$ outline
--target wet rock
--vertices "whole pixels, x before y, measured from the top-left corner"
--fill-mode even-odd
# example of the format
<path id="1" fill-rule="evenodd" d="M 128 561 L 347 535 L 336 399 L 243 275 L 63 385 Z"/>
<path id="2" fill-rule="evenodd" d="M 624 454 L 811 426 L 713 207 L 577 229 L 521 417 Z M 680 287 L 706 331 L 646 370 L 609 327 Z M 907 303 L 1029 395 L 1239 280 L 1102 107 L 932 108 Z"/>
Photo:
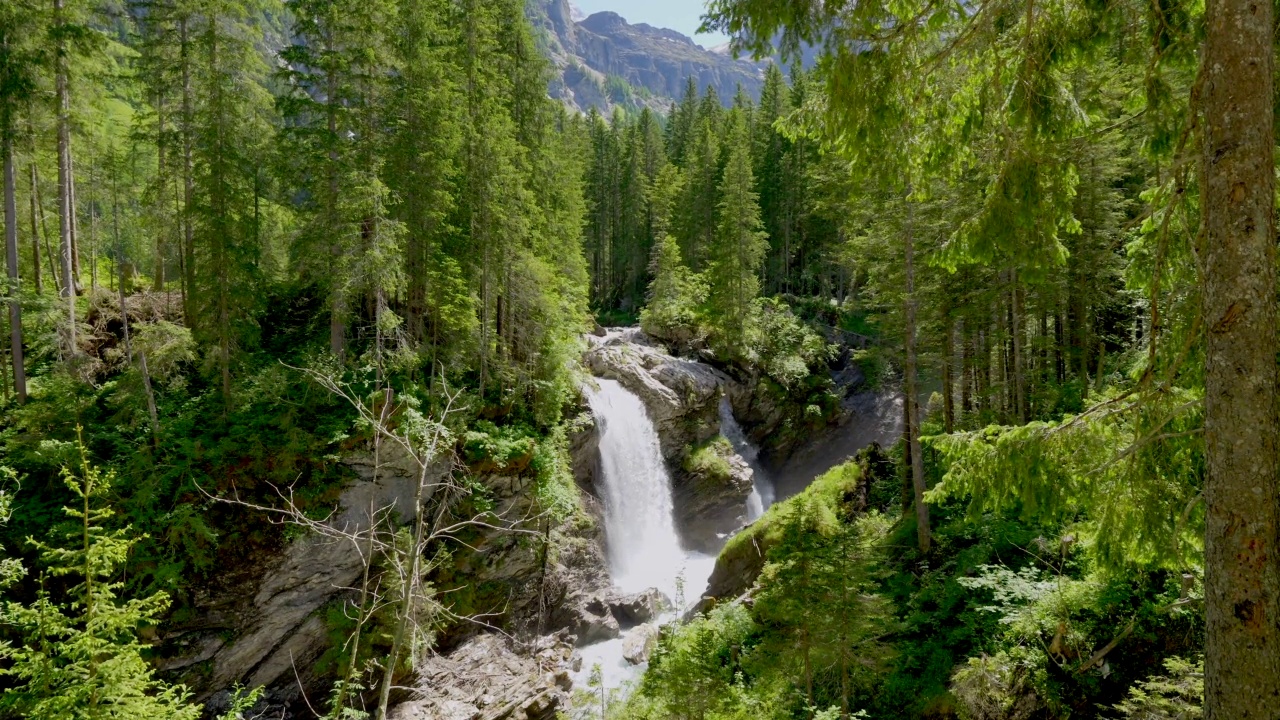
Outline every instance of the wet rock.
<path id="1" fill-rule="evenodd" d="M 691 463 L 686 461 L 674 478 L 673 489 L 673 501 L 677 518 L 681 518 L 682 539 L 687 547 L 709 553 L 718 552 L 727 536 L 741 527 L 747 521 L 747 500 L 753 488 L 753 471 L 745 460 L 733 450 L 726 441 L 720 440 L 702 449 L 719 460 L 709 463 Z"/>
<path id="2" fill-rule="evenodd" d="M 670 600 L 660 591 L 655 588 L 651 588 L 640 592 L 628 595 L 616 596 L 610 599 L 609 606 L 612 613 L 622 628 L 630 628 L 653 621 L 665 610 L 671 606 Z"/>
<path id="3" fill-rule="evenodd" d="M 572 627 L 572 631 L 577 637 L 577 645 L 582 646 L 619 637 L 621 633 L 621 627 L 605 600 L 599 597 L 595 597 L 582 604 L 577 608 L 577 623 Z"/>
<path id="4" fill-rule="evenodd" d="M 536 650 L 532 657 L 519 653 L 506 638 L 496 635 L 481 635 L 470 640 L 446 656 L 435 656 L 422 663 L 410 693 L 411 699 L 394 707 L 388 715 L 393 720 L 553 720 L 559 711 L 567 707 L 568 696 L 564 686 L 568 678 L 566 670 L 572 651 L 558 638 L 553 640 L 554 645 Z"/>
<path id="5" fill-rule="evenodd" d="M 645 624 L 635 628 L 623 639 L 623 658 L 634 666 L 647 662 L 652 651 L 656 647 L 659 635 L 659 630 L 656 624 Z"/>

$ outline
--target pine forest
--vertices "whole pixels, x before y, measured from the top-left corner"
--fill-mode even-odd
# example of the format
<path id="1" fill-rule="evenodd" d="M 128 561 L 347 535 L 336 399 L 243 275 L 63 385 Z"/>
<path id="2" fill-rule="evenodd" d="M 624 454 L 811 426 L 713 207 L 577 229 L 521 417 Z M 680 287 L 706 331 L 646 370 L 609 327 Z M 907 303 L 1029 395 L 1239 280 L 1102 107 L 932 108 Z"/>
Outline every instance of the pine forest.
<path id="1" fill-rule="evenodd" d="M 667 2 L 533 0 L 0 0 L 0 117 L 6 269 L 0 380 L 0 720 L 850 720 L 1280 720 L 1280 329 L 1276 215 L 1276 8 L 1250 0 L 704 0 L 693 27 Z"/>

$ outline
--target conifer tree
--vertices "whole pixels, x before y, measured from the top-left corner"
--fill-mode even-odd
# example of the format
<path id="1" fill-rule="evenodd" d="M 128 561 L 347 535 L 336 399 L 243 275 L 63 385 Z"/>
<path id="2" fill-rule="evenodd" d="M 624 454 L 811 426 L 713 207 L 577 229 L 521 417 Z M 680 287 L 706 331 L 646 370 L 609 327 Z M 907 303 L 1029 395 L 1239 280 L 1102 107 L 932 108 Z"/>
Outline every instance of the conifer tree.
<path id="1" fill-rule="evenodd" d="M 63 476 L 78 505 L 64 509 L 69 521 L 64 526 L 61 542 L 31 541 L 46 568 L 41 590 L 31 605 L 8 602 L 0 613 L 23 639 L 5 652 L 10 663 L 2 672 L 13 682 L 0 697 L 0 703 L 23 716 L 93 720 L 113 718 L 161 718 L 179 720 L 199 718 L 199 707 L 188 704 L 185 689 L 158 681 L 144 656 L 139 629 L 156 623 L 169 604 L 164 592 L 140 599 L 121 600 L 122 583 L 116 578 L 134 542 L 130 527 L 112 528 L 114 512 L 106 503 L 116 478 L 110 472 L 105 474 L 88 462 L 86 448 L 79 444 L 80 472 L 64 469 Z M 71 582 L 66 600 L 46 587 Z"/>
<path id="2" fill-rule="evenodd" d="M 28 105 L 35 88 L 34 74 L 38 68 L 38 56 L 30 41 L 36 34 L 36 8 L 26 3 L 13 3 L 0 10 L 0 152 L 3 156 L 3 202 L 10 333 L 10 350 L 15 390 L 19 403 L 26 402 L 27 392 L 23 346 L 24 342 L 19 291 L 18 213 L 16 195 L 15 149 L 20 108 Z M 39 273 L 38 257 L 33 264 L 33 271 Z"/>
<path id="3" fill-rule="evenodd" d="M 447 0 L 424 3 L 398 3 L 399 19 L 392 39 L 396 67 L 384 113 L 390 131 L 386 144 L 386 182 L 392 196 L 399 199 L 393 211 L 405 229 L 404 264 L 408 290 L 403 303 L 407 332 L 433 377 L 446 368 L 457 368 L 476 355 L 477 313 L 458 257 L 449 254 L 449 239 L 456 230 L 450 221 L 457 204 L 458 161 L 462 138 L 458 68 L 451 50 L 459 41 L 449 16 L 453 5 Z"/>
<path id="4" fill-rule="evenodd" d="M 695 122 L 683 169 L 685 178 L 685 195 L 679 204 L 680 215 L 676 230 L 682 244 L 682 254 L 696 272 L 705 269 L 715 237 L 721 164 L 721 140 L 714 113 L 700 114 Z"/>
<path id="5" fill-rule="evenodd" d="M 678 104 L 673 105 L 668 121 L 666 146 L 668 158 L 679 167 L 686 167 L 687 155 L 694 136 L 699 94 L 696 80 L 692 75 L 687 78 L 683 94 Z"/>
<path id="6" fill-rule="evenodd" d="M 728 156 L 719 190 L 718 222 L 707 269 L 709 292 L 709 316 L 716 330 L 717 342 L 735 356 L 743 356 L 753 343 L 755 306 L 760 290 L 759 276 L 767 249 L 767 237 L 762 228 L 754 179 L 751 166 L 749 125 L 743 111 L 736 108 L 729 113 L 726 143 Z"/>
<path id="7" fill-rule="evenodd" d="M 256 289 L 259 285 L 260 229 L 255 210 L 259 203 L 253 152 L 265 146 L 268 98 L 261 83 L 266 70 L 254 44 L 261 32 L 246 15 L 246 8 L 235 0 L 202 0 L 192 18 L 193 43 L 191 51 L 197 109 L 193 116 L 192 150 L 195 193 L 188 221 L 192 226 L 196 253 L 192 258 L 201 268 L 191 289 L 196 317 L 188 321 L 207 348 L 219 377 L 224 403 L 229 407 L 232 401 L 232 362 L 242 343 L 251 337 L 253 311 L 259 299 Z"/>
<path id="8" fill-rule="evenodd" d="M 681 194 L 683 182 L 682 174 L 675 166 L 667 164 L 659 173 L 650 192 L 650 200 L 655 219 L 655 237 L 649 266 L 650 282 L 646 298 L 647 304 L 640 314 L 641 327 L 650 335 L 679 343 L 686 343 L 692 340 L 696 331 L 698 308 L 706 301 L 707 287 L 702 277 L 691 272 L 682 259 L 679 243 L 671 233 L 671 219 L 675 203 Z"/>

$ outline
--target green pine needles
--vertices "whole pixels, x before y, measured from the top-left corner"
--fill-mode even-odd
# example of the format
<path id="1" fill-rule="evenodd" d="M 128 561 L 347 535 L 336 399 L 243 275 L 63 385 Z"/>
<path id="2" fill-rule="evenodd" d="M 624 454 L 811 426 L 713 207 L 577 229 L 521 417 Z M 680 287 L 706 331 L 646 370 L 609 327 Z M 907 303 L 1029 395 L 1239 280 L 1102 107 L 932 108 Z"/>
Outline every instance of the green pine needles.
<path id="1" fill-rule="evenodd" d="M 16 717 L 98 720 L 111 718 L 193 720 L 200 715 L 184 688 L 159 681 L 146 657 L 142 631 L 157 624 L 170 603 L 164 592 L 127 600 L 120 595 L 124 585 L 119 576 L 135 541 L 128 526 L 111 528 L 115 514 L 109 505 L 115 475 L 92 466 L 82 443 L 77 445 L 80 461 L 79 471 L 64 467 L 63 479 L 79 503 L 64 510 L 67 520 L 56 531 L 57 540 L 28 540 L 40 555 L 40 587 L 35 600 L 27 604 L 7 600 L 0 615 L 21 640 L 4 648 L 4 674 L 13 683 L 0 697 L 0 712 Z"/>

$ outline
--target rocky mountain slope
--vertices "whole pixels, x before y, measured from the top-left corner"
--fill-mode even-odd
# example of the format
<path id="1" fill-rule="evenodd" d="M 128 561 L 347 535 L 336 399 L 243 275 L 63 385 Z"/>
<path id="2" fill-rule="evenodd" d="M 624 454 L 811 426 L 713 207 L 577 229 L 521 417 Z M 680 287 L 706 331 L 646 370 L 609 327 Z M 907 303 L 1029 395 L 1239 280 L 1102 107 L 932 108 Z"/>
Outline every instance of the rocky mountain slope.
<path id="1" fill-rule="evenodd" d="M 569 0 L 530 0 L 526 10 L 540 36 L 539 40 L 557 71 L 549 89 L 552 96 L 579 110 L 594 106 L 606 112 L 614 106 L 634 107 L 647 106 L 666 111 L 672 100 L 683 94 L 687 78 L 694 77 L 700 88 L 712 85 L 725 103 L 730 102 L 740 84 L 752 98 L 758 98 L 762 84 L 764 65 L 705 49 L 678 32 L 645 24 L 631 24 L 614 12 L 600 12 L 575 22 Z"/>

